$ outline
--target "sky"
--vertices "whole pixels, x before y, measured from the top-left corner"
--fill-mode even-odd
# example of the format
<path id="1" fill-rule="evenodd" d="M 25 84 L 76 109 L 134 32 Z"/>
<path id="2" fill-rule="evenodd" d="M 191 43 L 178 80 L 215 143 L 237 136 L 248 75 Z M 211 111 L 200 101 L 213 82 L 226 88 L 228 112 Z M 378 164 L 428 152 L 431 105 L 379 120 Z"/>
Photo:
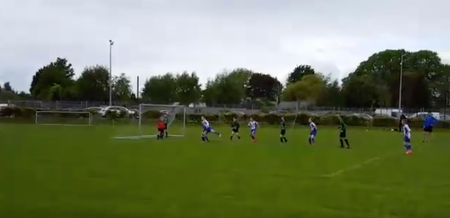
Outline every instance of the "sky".
<path id="1" fill-rule="evenodd" d="M 419 1 L 415 0 L 358 0 L 317 0 L 313 1 L 297 0 L 18 0 L 0 0 L 0 82 L 11 82 L 14 89 L 28 92 L 32 77 L 37 70 L 60 57 L 65 58 L 73 65 L 78 76 L 86 65 L 109 65 L 109 40 L 113 40 L 112 53 L 112 71 L 114 75 L 125 73 L 131 78 L 134 91 L 137 86 L 135 77 L 140 76 L 140 88 L 148 77 L 169 72 L 195 71 L 203 84 L 218 73 L 240 67 L 272 75 L 284 83 L 288 75 L 297 65 L 308 64 L 318 71 L 337 79 L 342 79 L 373 53 L 387 49 L 397 49 L 402 48 L 413 51 L 424 49 L 437 51 L 445 63 L 450 61 L 449 2 L 438 0 Z"/>

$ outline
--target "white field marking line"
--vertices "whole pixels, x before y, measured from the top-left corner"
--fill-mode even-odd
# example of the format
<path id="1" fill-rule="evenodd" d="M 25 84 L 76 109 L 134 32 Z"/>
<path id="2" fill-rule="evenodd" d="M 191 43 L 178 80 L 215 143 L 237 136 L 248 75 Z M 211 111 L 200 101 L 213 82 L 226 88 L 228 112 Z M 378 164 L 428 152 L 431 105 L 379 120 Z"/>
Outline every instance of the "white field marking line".
<path id="1" fill-rule="evenodd" d="M 115 139 L 129 139 L 133 140 L 140 139 L 152 138 L 156 138 L 156 135 L 137 135 L 133 136 L 117 136 L 112 138 Z M 169 137 L 184 137 L 184 135 L 169 135 Z"/>
<path id="2" fill-rule="evenodd" d="M 384 155 L 371 158 L 363 162 L 353 165 L 349 167 L 335 172 L 330 174 L 324 175 L 324 177 L 334 177 L 339 175 L 345 172 L 351 171 L 362 167 L 371 163 L 379 160 L 383 158 L 385 158 L 391 155 L 396 154 L 394 153 L 389 153 Z"/>

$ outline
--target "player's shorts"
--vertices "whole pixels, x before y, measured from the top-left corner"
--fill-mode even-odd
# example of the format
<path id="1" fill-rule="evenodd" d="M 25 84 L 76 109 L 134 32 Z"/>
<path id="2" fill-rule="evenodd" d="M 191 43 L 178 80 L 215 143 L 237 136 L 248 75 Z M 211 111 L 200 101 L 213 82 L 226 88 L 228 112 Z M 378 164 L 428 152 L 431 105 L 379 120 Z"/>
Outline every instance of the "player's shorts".
<path id="1" fill-rule="evenodd" d="M 203 133 L 207 134 L 213 131 L 211 127 L 207 127 L 209 128 L 204 128 L 203 131 Z"/>
<path id="2" fill-rule="evenodd" d="M 280 135 L 285 135 L 286 133 L 286 129 L 282 129 L 281 128 Z"/>
<path id="3" fill-rule="evenodd" d="M 250 132 L 251 135 L 255 135 L 256 133 L 256 129 L 251 129 Z"/>
<path id="4" fill-rule="evenodd" d="M 166 128 L 158 128 L 158 132 L 161 134 L 164 133 L 165 129 Z"/>
<path id="5" fill-rule="evenodd" d="M 423 131 L 431 133 L 433 131 L 433 127 L 431 126 L 427 126 L 423 128 Z"/>
<path id="6" fill-rule="evenodd" d="M 407 137 L 404 137 L 404 143 L 410 143 L 411 141 L 411 139 Z"/>
<path id="7" fill-rule="evenodd" d="M 339 135 L 340 138 L 346 138 L 346 131 L 341 131 Z"/>
<path id="8" fill-rule="evenodd" d="M 317 132 L 313 131 L 315 132 L 311 132 L 310 134 L 310 138 L 315 138 L 317 134 Z"/>
<path id="9" fill-rule="evenodd" d="M 232 132 L 233 133 L 239 133 L 239 129 L 234 129 L 233 127 Z"/>

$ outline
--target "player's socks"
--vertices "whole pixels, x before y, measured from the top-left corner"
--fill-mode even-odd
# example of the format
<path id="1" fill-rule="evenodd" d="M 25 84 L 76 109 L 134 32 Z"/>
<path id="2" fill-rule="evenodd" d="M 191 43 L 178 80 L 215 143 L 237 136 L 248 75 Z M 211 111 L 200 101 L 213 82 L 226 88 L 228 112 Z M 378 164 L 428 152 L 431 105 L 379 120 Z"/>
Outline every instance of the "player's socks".
<path id="1" fill-rule="evenodd" d="M 239 141 L 241 139 L 239 135 L 237 137 Z"/>
<path id="2" fill-rule="evenodd" d="M 233 135 L 231 135 L 230 138 L 231 141 L 233 139 Z"/>
<path id="3" fill-rule="evenodd" d="M 158 133 L 157 138 L 158 141 L 160 139 L 160 135 Z"/>
<path id="4" fill-rule="evenodd" d="M 167 139 L 168 135 L 168 131 L 165 132 L 165 136 Z"/>
<path id="5" fill-rule="evenodd" d="M 345 139 L 345 142 L 347 146 L 347 148 L 351 148 L 350 147 L 348 139 Z"/>
<path id="6" fill-rule="evenodd" d="M 343 139 L 340 139 L 341 148 L 345 147 L 344 146 L 344 142 Z"/>
<path id="7" fill-rule="evenodd" d="M 312 140 L 309 136 L 308 141 L 310 145 L 312 144 Z"/>
<path id="8" fill-rule="evenodd" d="M 286 137 L 284 136 L 283 135 L 282 140 L 284 140 L 285 143 L 289 142 L 288 141 Z"/>
<path id="9" fill-rule="evenodd" d="M 283 137 L 280 137 L 280 142 L 283 143 L 284 143 L 284 141 Z"/>

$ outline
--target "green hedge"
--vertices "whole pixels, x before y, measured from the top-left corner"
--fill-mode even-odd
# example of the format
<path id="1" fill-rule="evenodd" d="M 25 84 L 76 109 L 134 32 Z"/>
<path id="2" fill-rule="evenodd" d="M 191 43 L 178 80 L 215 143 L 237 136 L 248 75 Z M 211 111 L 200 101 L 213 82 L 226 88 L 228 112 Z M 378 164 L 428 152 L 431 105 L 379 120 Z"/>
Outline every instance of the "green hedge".
<path id="1" fill-rule="evenodd" d="M 398 127 L 398 120 L 392 118 L 376 117 L 372 120 L 368 120 L 357 116 L 347 116 L 343 115 L 342 117 L 348 126 L 363 126 L 386 127 L 393 128 Z M 231 123 L 233 117 L 237 117 L 241 121 L 249 119 L 248 115 L 240 115 L 232 113 L 223 113 L 221 114 L 187 114 L 186 117 L 187 122 L 200 122 L 201 116 L 205 116 L 206 119 L 211 122 L 227 123 Z M 8 117 L 20 119 L 25 118 L 34 118 L 36 110 L 31 108 L 13 107 L 5 107 L 0 109 L 0 117 Z M 256 114 L 251 116 L 259 122 L 263 124 L 276 125 L 280 124 L 280 115 L 272 114 Z M 289 124 L 295 120 L 298 125 L 307 125 L 311 115 L 307 114 L 284 114 L 285 119 Z M 315 123 L 319 125 L 338 125 L 338 120 L 336 116 L 331 114 L 320 116 L 312 116 Z M 157 120 L 161 115 L 160 111 L 148 111 L 142 114 L 142 119 L 149 120 Z M 110 112 L 106 114 L 106 119 L 113 120 L 124 119 L 128 118 L 126 112 L 116 113 Z M 51 116 L 59 117 L 74 118 L 84 117 L 88 115 L 80 114 L 72 114 L 56 113 Z M 409 125 L 414 128 L 421 128 L 423 121 L 419 120 L 410 120 Z M 441 121 L 437 123 L 436 127 L 441 128 L 450 128 L 450 121 Z M 176 119 L 181 120 L 183 119 L 183 114 L 178 114 Z M 90 111 L 95 117 L 97 113 L 96 111 Z"/>

